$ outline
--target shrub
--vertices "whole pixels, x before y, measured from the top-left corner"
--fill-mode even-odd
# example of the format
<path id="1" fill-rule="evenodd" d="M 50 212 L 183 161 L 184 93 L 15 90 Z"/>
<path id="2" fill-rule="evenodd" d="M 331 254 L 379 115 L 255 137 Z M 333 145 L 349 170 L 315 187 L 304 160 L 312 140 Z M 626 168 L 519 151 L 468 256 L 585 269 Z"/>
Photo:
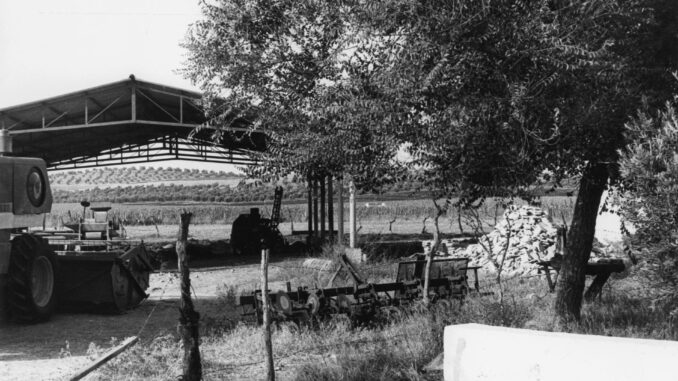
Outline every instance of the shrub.
<path id="1" fill-rule="evenodd" d="M 654 118 L 643 112 L 627 126 L 630 135 L 633 139 L 625 151 L 621 153 L 620 166 L 623 181 L 616 190 L 615 199 L 624 222 L 636 230 L 627 242 L 633 253 L 637 253 L 641 262 L 638 270 L 656 291 L 658 301 L 673 309 L 673 315 L 678 314 L 678 248 L 677 240 L 678 234 L 678 119 L 675 110 L 676 101 L 667 103 L 666 108 Z"/>

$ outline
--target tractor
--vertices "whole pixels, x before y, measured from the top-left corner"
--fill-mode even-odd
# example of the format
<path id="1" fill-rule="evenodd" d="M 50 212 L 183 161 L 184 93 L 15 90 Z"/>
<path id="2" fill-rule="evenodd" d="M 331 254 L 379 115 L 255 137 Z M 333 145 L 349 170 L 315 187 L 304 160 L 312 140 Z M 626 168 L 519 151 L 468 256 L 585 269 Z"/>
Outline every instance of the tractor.
<path id="1" fill-rule="evenodd" d="M 270 249 L 273 254 L 280 254 L 286 247 L 286 243 L 281 233 L 278 228 L 280 221 L 280 211 L 283 193 L 283 188 L 279 186 L 275 188 L 273 209 L 270 218 L 263 218 L 260 214 L 258 208 L 251 208 L 249 214 L 241 214 L 233 221 L 230 242 L 234 253 L 242 255 L 258 255 L 260 250 L 262 241 Z"/>
<path id="2" fill-rule="evenodd" d="M 8 131 L 0 129 L 0 317 L 20 323 L 34 323 L 48 320 L 57 308 L 73 307 L 96 312 L 122 312 L 135 306 L 146 297 L 150 271 L 152 267 L 143 244 L 103 242 L 92 243 L 79 237 L 75 240 L 65 232 L 32 231 L 28 228 L 43 225 L 45 214 L 50 212 L 53 200 L 45 161 L 39 158 L 11 157 L 12 145 Z"/>

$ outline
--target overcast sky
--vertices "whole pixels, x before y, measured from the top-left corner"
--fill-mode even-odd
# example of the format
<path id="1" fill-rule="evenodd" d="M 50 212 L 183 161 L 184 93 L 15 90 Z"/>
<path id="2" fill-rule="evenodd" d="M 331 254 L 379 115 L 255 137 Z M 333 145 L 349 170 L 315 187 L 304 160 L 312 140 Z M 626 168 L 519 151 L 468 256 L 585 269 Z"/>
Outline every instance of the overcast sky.
<path id="1" fill-rule="evenodd" d="M 183 40 L 189 24 L 200 18 L 200 9 L 197 0 L 118 0 L 114 1 L 90 0 L 34 0 L 30 1 L 0 0 L 0 109 L 3 108 L 125 79 L 132 73 L 139 79 L 192 90 L 199 90 L 176 72 L 185 60 L 184 51 L 179 45 Z M 190 163 L 191 168 L 225 169 L 223 165 L 215 168 L 208 164 Z M 152 165 L 167 166 L 172 162 L 162 162 Z"/>
<path id="2" fill-rule="evenodd" d="M 139 79 L 192 89 L 191 83 L 175 73 L 184 60 L 184 51 L 179 45 L 185 35 L 188 25 L 201 17 L 197 0 L 119 0 L 115 1 L 87 0 L 45 0 L 23 1 L 0 0 L 0 108 L 6 107 L 124 79 L 133 73 Z"/>

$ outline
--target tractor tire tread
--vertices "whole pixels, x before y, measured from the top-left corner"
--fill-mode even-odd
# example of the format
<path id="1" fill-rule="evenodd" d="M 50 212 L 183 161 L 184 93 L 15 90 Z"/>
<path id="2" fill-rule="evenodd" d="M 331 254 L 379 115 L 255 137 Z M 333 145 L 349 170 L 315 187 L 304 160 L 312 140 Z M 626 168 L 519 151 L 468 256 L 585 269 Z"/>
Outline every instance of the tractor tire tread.
<path id="1" fill-rule="evenodd" d="M 35 323 L 49 320 L 56 307 L 56 303 L 58 268 L 58 263 L 56 255 L 42 238 L 29 234 L 23 234 L 14 238 L 11 243 L 12 250 L 10 256 L 9 275 L 7 279 L 7 305 L 10 319 L 18 323 Z M 53 273 L 52 295 L 44 306 L 39 306 L 34 302 L 31 287 L 32 264 L 35 259 L 42 256 L 46 257 L 50 262 Z"/>

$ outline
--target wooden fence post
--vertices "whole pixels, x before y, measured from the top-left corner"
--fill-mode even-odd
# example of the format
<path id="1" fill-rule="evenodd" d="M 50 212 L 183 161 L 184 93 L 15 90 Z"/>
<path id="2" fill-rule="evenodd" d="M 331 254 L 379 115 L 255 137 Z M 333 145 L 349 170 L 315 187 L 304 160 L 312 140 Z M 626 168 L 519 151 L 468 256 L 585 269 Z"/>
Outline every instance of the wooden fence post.
<path id="1" fill-rule="evenodd" d="M 179 332 L 181 337 L 184 350 L 183 363 L 183 373 L 181 379 L 184 381 L 198 381 L 202 379 L 202 371 L 199 347 L 199 313 L 195 311 L 191 298 L 190 276 L 186 251 L 188 235 L 188 230 L 192 214 L 186 211 L 182 211 L 180 218 L 181 224 L 176 247 L 178 258 L 178 265 L 181 277 L 181 300 L 179 326 Z"/>
<path id="2" fill-rule="evenodd" d="M 261 262 L 261 277 L 262 289 L 261 293 L 262 299 L 264 338 L 264 342 L 266 354 L 267 375 L 266 379 L 269 381 L 274 381 L 275 379 L 272 346 L 270 323 L 270 313 L 268 293 L 268 262 L 269 250 L 265 245 L 264 241 L 262 239 Z"/>

